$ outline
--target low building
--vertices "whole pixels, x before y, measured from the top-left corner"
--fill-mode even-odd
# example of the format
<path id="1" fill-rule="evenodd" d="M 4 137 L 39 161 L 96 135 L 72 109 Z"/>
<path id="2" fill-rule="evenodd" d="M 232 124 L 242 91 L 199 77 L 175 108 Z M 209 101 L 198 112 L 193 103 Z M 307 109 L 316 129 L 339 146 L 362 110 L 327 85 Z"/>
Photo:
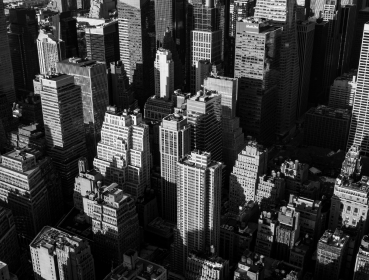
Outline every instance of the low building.
<path id="1" fill-rule="evenodd" d="M 234 273 L 234 280 L 250 279 L 259 280 L 263 280 L 264 278 L 264 257 L 261 255 L 256 254 L 248 250 L 246 250 L 244 254 L 241 258 Z"/>
<path id="2" fill-rule="evenodd" d="M 362 239 L 360 248 L 356 256 L 356 262 L 354 272 L 354 280 L 360 280 L 369 279 L 369 239 L 368 235 L 364 235 Z"/>
<path id="3" fill-rule="evenodd" d="M 280 172 L 275 172 L 273 169 L 271 176 L 264 175 L 260 176 L 257 188 L 255 200 L 260 206 L 261 210 L 266 210 L 273 209 L 278 206 L 279 202 L 284 199 L 285 185 L 285 179 L 280 177 Z"/>
<path id="4" fill-rule="evenodd" d="M 330 88 L 329 100 L 328 105 L 329 107 L 338 108 L 348 109 L 352 109 L 355 94 L 357 85 L 357 70 L 351 70 L 350 72 L 336 78 Z"/>
<path id="5" fill-rule="evenodd" d="M 111 271 L 103 280 L 131 280 L 135 279 L 140 280 L 152 279 L 159 280 L 167 280 L 167 270 L 163 267 L 149 261 L 143 259 L 139 257 L 137 251 L 131 249 L 123 254 L 123 263 Z"/>
<path id="6" fill-rule="evenodd" d="M 0 262 L 0 280 L 18 280 L 18 277 L 10 272 L 7 264 L 1 261 Z"/>
<path id="7" fill-rule="evenodd" d="M 258 228 L 256 241 L 255 252 L 262 255 L 269 257 L 273 255 L 274 251 L 276 228 L 278 224 L 278 214 L 274 211 L 269 212 L 263 211 L 260 215 L 258 222 Z"/>
<path id="8" fill-rule="evenodd" d="M 320 105 L 321 106 L 310 108 L 305 115 L 304 130 L 304 144 L 311 146 L 323 147 L 324 148 L 329 148 L 335 151 L 340 149 L 345 150 L 350 125 L 351 111 L 347 109 L 337 109 Z"/>

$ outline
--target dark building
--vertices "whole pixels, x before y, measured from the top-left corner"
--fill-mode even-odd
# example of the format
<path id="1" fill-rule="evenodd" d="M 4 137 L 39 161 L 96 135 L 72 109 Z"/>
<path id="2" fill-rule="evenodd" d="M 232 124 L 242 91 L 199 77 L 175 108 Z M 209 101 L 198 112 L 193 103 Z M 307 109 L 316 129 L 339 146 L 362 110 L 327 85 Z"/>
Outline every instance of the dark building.
<path id="1" fill-rule="evenodd" d="M 77 19 L 73 18 L 71 13 L 69 10 L 68 12 L 64 12 L 52 16 L 53 33 L 54 37 L 58 40 L 62 40 L 65 42 L 66 54 L 66 58 L 75 57 L 79 55 L 78 51 L 77 30 Z"/>
<path id="2" fill-rule="evenodd" d="M 308 145 L 327 148 L 337 151 L 338 149 L 345 150 L 351 118 L 351 112 L 347 109 L 336 109 L 322 105 L 317 107 L 313 107 L 305 114 L 304 133 L 304 143 Z"/>
<path id="3" fill-rule="evenodd" d="M 99 26 L 93 26 L 90 28 L 85 28 L 85 40 L 86 44 L 87 58 L 91 60 L 94 60 L 106 63 L 106 67 L 109 68 L 110 67 L 110 63 L 118 61 L 120 56 L 119 49 L 119 45 L 118 22 L 113 20 L 112 22 L 104 23 Z"/>
<path id="4" fill-rule="evenodd" d="M 36 41 L 38 36 L 38 25 L 35 10 L 31 9 L 18 8 L 16 9 L 10 9 L 9 12 L 10 32 L 9 30 L 8 35 L 12 63 L 13 67 L 14 81 L 16 89 L 25 89 L 33 92 L 33 78 L 40 72 L 39 65 L 37 47 Z"/>
<path id="5" fill-rule="evenodd" d="M 299 62 L 300 71 L 297 104 L 296 119 L 300 118 L 308 109 L 308 105 L 309 87 L 311 72 L 312 57 L 313 53 L 314 40 L 315 24 L 309 21 L 302 21 L 297 23 L 298 44 Z"/>

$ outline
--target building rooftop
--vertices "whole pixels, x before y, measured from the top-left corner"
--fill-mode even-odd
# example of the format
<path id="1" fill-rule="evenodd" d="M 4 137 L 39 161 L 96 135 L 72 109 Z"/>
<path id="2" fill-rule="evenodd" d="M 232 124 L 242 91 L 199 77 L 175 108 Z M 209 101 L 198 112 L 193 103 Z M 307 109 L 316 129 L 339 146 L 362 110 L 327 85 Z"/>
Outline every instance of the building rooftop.
<path id="1" fill-rule="evenodd" d="M 205 103 L 213 98 L 220 96 L 221 95 L 216 92 L 218 91 L 203 89 L 205 90 L 199 90 L 196 95 L 193 96 L 189 98 L 189 100 L 194 101 L 203 102 Z"/>
<path id="2" fill-rule="evenodd" d="M 85 59 L 76 57 L 73 57 L 57 62 L 60 63 L 74 65 L 81 67 L 92 68 L 99 65 L 105 65 L 105 63 L 104 62 L 100 62 L 93 60 Z"/>
<path id="3" fill-rule="evenodd" d="M 342 230 L 336 229 L 334 232 L 330 230 L 326 230 L 321 238 L 320 237 L 319 243 L 323 243 L 328 245 L 332 247 L 337 247 L 342 248 L 349 239 L 349 236 L 344 234 Z"/>
<path id="4" fill-rule="evenodd" d="M 323 116 L 339 119 L 345 119 L 349 120 L 351 115 L 351 111 L 348 109 L 344 109 L 328 107 L 324 105 L 319 105 L 318 107 L 314 107 L 310 108 L 306 114 L 309 115 L 325 115 Z"/>

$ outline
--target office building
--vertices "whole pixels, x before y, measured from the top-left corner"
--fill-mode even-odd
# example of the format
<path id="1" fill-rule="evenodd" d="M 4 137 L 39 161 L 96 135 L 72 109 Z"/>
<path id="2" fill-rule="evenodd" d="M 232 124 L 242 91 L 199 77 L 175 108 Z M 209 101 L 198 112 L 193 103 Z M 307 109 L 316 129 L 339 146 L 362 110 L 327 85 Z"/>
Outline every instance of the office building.
<path id="1" fill-rule="evenodd" d="M 198 91 L 196 95 L 187 100 L 187 120 L 191 127 L 191 150 L 195 149 L 206 152 L 211 153 L 212 160 L 218 161 L 222 161 L 222 137 L 221 116 L 222 112 L 221 99 L 221 94 L 214 91 L 205 90 Z"/>
<path id="2" fill-rule="evenodd" d="M 32 239 L 43 226 L 54 222 L 60 218 L 62 213 L 62 195 L 60 182 L 54 169 L 50 158 L 40 158 L 30 152 L 28 152 L 18 149 L 2 155 L 0 166 L 0 189 L 1 193 L 0 198 L 13 212 L 15 222 L 18 234 L 27 239 Z M 17 195 L 13 194 L 18 191 Z"/>
<path id="3" fill-rule="evenodd" d="M 20 107 L 22 111 L 21 116 L 18 120 L 23 124 L 28 125 L 34 123 L 43 124 L 43 119 L 41 102 L 41 98 L 40 94 L 36 95 L 32 92 L 29 92 L 28 96 L 25 97 L 22 102 L 19 102 L 19 107 Z M 14 103 L 13 106 L 14 108 Z"/>
<path id="4" fill-rule="evenodd" d="M 116 107 L 110 106 L 106 107 L 105 120 L 101 132 L 101 140 L 97 146 L 97 155 L 94 160 L 93 165 L 104 177 L 104 183 L 117 183 L 127 193 L 136 198 L 144 194 L 144 189 L 150 186 L 150 158 L 149 129 L 148 125 L 144 124 L 142 120 L 142 116 L 139 110 L 130 113 L 118 111 Z"/>
<path id="5" fill-rule="evenodd" d="M 264 256 L 260 255 L 260 256 L 249 250 L 246 250 L 242 256 L 240 260 L 237 265 L 237 267 L 234 273 L 234 280 L 245 279 L 252 279 L 259 280 L 264 279 L 265 272 L 264 263 Z"/>
<path id="6" fill-rule="evenodd" d="M 270 176 L 264 174 L 259 177 L 255 198 L 255 202 L 257 202 L 262 210 L 268 211 L 271 209 L 275 209 L 284 198 L 285 194 L 284 195 L 285 187 L 285 179 L 280 177 L 280 172 L 276 172 L 273 170 Z"/>
<path id="7" fill-rule="evenodd" d="M 101 138 L 101 130 L 104 118 L 106 107 L 109 103 L 108 88 L 108 84 L 105 63 L 92 60 L 85 60 L 78 58 L 70 58 L 56 63 L 57 72 L 60 73 L 69 75 L 74 77 L 74 83 L 81 88 L 82 97 L 84 128 L 84 133 L 88 154 L 88 160 L 91 165 L 93 159 L 96 154 L 96 147 Z"/>
<path id="8" fill-rule="evenodd" d="M 109 19 L 113 14 L 114 16 L 116 2 L 112 0 L 94 0 L 90 2 L 89 17 L 89 18 L 102 19 Z"/>
<path id="9" fill-rule="evenodd" d="M 268 257 L 270 257 L 274 254 L 276 234 L 276 228 L 278 224 L 278 213 L 272 210 L 270 212 L 262 211 L 258 220 L 258 229 L 257 233 L 255 249 L 255 253 Z"/>
<path id="10" fill-rule="evenodd" d="M 365 85 L 368 78 L 366 68 L 366 63 L 369 57 L 369 47 L 365 44 L 369 39 L 369 24 L 365 24 L 364 29 L 361 53 L 359 66 L 358 71 L 357 80 L 357 84 L 353 107 L 353 110 L 350 128 L 347 144 L 347 149 L 353 145 L 357 145 L 361 147 L 361 151 L 363 155 L 369 155 L 369 139 L 365 128 L 367 127 L 369 120 L 366 116 L 366 112 L 368 111 L 368 106 L 366 106 L 365 100 L 367 93 L 367 88 Z"/>
<path id="11" fill-rule="evenodd" d="M 138 257 L 137 251 L 129 249 L 125 252 L 123 256 L 123 262 L 118 266 L 111 271 L 103 280 L 115 280 L 138 279 L 148 279 L 165 280 L 169 279 L 167 275 L 167 270 L 162 266 L 156 264 L 145 259 Z"/>
<path id="12" fill-rule="evenodd" d="M 318 200 L 314 200 L 302 197 L 299 197 L 291 194 L 289 200 L 288 208 L 289 207 L 293 209 L 300 214 L 300 236 L 304 237 L 306 234 L 312 238 L 317 241 L 322 235 L 325 229 L 325 226 L 327 222 L 327 213 L 323 213 L 323 201 Z"/>
<path id="13" fill-rule="evenodd" d="M 109 78 L 109 88 L 110 86 L 109 94 L 109 104 L 116 106 L 120 110 L 132 110 L 136 109 L 137 105 L 137 100 L 134 99 L 134 94 L 133 90 L 129 87 L 129 81 L 125 70 L 125 66 L 123 65 L 122 61 L 119 60 L 110 64 L 110 71 L 108 76 Z"/>
<path id="14" fill-rule="evenodd" d="M 336 151 L 340 149 L 345 150 L 350 123 L 351 113 L 349 109 L 336 109 L 322 105 L 317 107 L 311 107 L 305 115 L 304 130 L 304 144 L 307 145 L 328 148 Z"/>
<path id="15" fill-rule="evenodd" d="M 17 131 L 11 132 L 10 142 L 13 147 L 23 149 L 30 151 L 35 155 L 37 159 L 44 156 L 46 152 L 46 145 L 45 134 L 42 126 L 36 123 L 29 125 L 20 125 Z"/>
<path id="16" fill-rule="evenodd" d="M 276 110 L 280 63 L 279 58 L 279 54 L 280 48 L 279 44 L 282 30 L 280 27 L 272 25 L 270 21 L 251 17 L 236 22 L 236 44 L 234 74 L 238 80 L 237 114 L 240 118 L 240 124 L 245 134 L 250 135 L 256 138 L 258 142 L 263 143 L 272 142 L 275 138 L 276 119 L 275 112 Z M 257 50 L 260 46 L 264 51 Z"/>
<path id="17" fill-rule="evenodd" d="M 2 58 L 2 67 L 0 67 L 0 75 L 2 78 L 0 81 L 0 91 L 6 96 L 9 103 L 10 104 L 16 101 L 16 97 L 14 85 L 14 81 L 10 49 L 7 32 L 7 25 L 5 15 L 5 10 L 3 0 L 1 0 L 0 3 L 0 54 Z"/>
<path id="18" fill-rule="evenodd" d="M 118 61 L 120 57 L 119 45 L 118 26 L 118 22 L 113 20 L 107 22 L 100 17 L 100 19 L 90 19 L 86 18 L 78 19 L 78 21 L 88 22 L 89 26 L 85 28 L 85 36 L 87 56 L 88 60 L 95 60 L 101 62 L 105 62 L 107 68 L 109 68 L 111 63 Z M 112 0 L 111 3 L 115 3 Z"/>
<path id="19" fill-rule="evenodd" d="M 291 250 L 299 239 L 300 235 L 300 224 L 301 222 L 300 217 L 300 213 L 295 210 L 295 209 L 288 206 L 287 207 L 283 206 L 278 213 L 278 221 L 279 223 L 276 228 L 275 249 L 275 257 L 283 260 L 288 262 L 290 255 L 290 248 Z"/>
<path id="20" fill-rule="evenodd" d="M 204 88 L 208 90 L 213 90 L 221 95 L 222 116 L 221 120 L 222 124 L 222 136 L 223 140 L 222 155 L 223 162 L 225 162 L 227 174 L 231 172 L 237 158 L 238 153 L 240 153 L 244 145 L 244 135 L 240 126 L 240 119 L 236 115 L 236 102 L 238 87 L 237 79 L 230 78 L 219 76 L 215 77 L 209 77 L 204 80 Z"/>
<path id="21" fill-rule="evenodd" d="M 10 271 L 14 273 L 19 269 L 21 265 L 20 258 L 20 251 L 14 219 L 12 212 L 8 209 L 0 206 L 0 259 L 7 264 Z"/>
<path id="22" fill-rule="evenodd" d="M 281 165 L 280 170 L 281 168 L 281 172 L 285 177 L 285 183 L 286 181 L 285 190 L 285 199 L 288 200 L 291 193 L 300 196 L 301 187 L 306 183 L 309 185 L 308 177 L 309 165 L 304 163 L 301 163 L 297 160 L 293 161 L 290 159 L 284 161 Z"/>
<path id="23" fill-rule="evenodd" d="M 296 118 L 299 119 L 307 111 L 308 107 L 308 102 L 309 88 L 311 69 L 313 51 L 314 41 L 315 24 L 312 22 L 307 20 L 297 22 L 298 47 L 299 69 L 300 70 L 299 77 L 299 82 L 297 102 L 297 109 Z"/>
<path id="24" fill-rule="evenodd" d="M 314 279 L 322 279 L 326 278 L 333 279 L 340 279 L 341 271 L 343 265 L 343 260 L 347 251 L 348 241 L 349 237 L 339 230 L 337 229 L 334 231 L 330 230 L 326 230 L 322 237 L 320 239 L 318 243 L 317 252 L 317 258 L 314 276 Z"/>
<path id="25" fill-rule="evenodd" d="M 365 24 L 369 21 L 369 7 L 361 7 L 357 6 L 358 11 L 355 23 L 354 37 L 353 39 L 351 53 L 351 57 L 350 64 L 351 68 L 357 69 L 359 66 L 360 56 L 362 45 L 363 36 L 364 28 Z"/>
<path id="26" fill-rule="evenodd" d="M 115 264 L 123 262 L 123 254 L 129 249 L 138 249 L 139 243 L 139 222 L 133 197 L 123 192 L 115 182 L 107 186 L 103 186 L 101 182 L 96 184 L 96 188 L 86 192 L 86 196 L 83 197 L 84 212 L 87 217 L 88 222 L 92 224 L 94 247 L 97 253 L 96 259 L 102 267 L 102 271 L 110 267 L 112 262 Z"/>
<path id="27" fill-rule="evenodd" d="M 289 263 L 294 266 L 298 267 L 301 271 L 306 271 L 309 261 L 312 257 L 313 249 L 312 247 L 314 243 L 312 239 L 307 235 L 304 235 L 299 241 L 298 240 L 290 251 L 290 259 Z"/>
<path id="28" fill-rule="evenodd" d="M 40 92 L 42 105 L 45 133 L 48 155 L 52 158 L 54 166 L 58 170 L 61 180 L 64 202 L 72 202 L 74 178 L 78 172 L 77 166 L 78 158 L 87 154 L 84 134 L 83 119 L 83 113 L 81 91 L 81 87 L 74 84 L 75 80 L 73 76 L 65 75 L 55 75 L 53 76 L 46 76 L 38 80 L 42 83 Z"/>
<path id="29" fill-rule="evenodd" d="M 254 16 L 257 18 L 268 18 L 272 21 L 273 25 L 281 27 L 281 42 L 279 70 L 278 95 L 277 101 L 276 128 L 277 134 L 282 137 L 287 134 L 295 124 L 299 77 L 298 44 L 297 45 L 296 12 L 296 4 L 291 0 L 282 0 L 278 1 L 278 6 L 274 1 L 266 0 L 259 0 L 256 4 Z"/>
<path id="30" fill-rule="evenodd" d="M 331 85 L 330 89 L 329 102 L 327 106 L 335 108 L 352 109 L 354 103 L 354 99 L 356 91 L 357 83 L 357 70 L 353 70 L 335 79 L 333 84 Z"/>
<path id="31" fill-rule="evenodd" d="M 149 32 L 154 32 L 155 24 L 149 14 L 153 13 L 150 1 L 140 1 L 136 0 L 132 1 L 123 0 L 119 0 L 116 6 L 118 13 L 118 15 L 120 58 L 125 66 L 129 82 L 133 87 L 140 107 L 142 110 L 146 101 L 153 93 L 153 63 L 154 59 L 152 56 L 153 49 L 155 49 L 155 44 L 152 45 L 150 41 Z"/>
<path id="32" fill-rule="evenodd" d="M 175 233 L 173 264 L 173 269 L 182 273 L 184 272 L 188 255 L 193 249 L 205 252 L 212 244 L 215 248 L 219 248 L 220 228 L 220 211 L 222 180 L 222 174 L 223 164 L 212 160 L 210 153 L 196 150 L 180 160 L 177 164 L 177 229 Z"/>
<path id="33" fill-rule="evenodd" d="M 366 235 L 362 238 L 361 242 L 358 253 L 357 252 L 356 259 L 354 273 L 354 280 L 363 280 L 368 278 L 369 276 L 368 266 L 369 264 L 369 240 L 367 235 Z"/>
<path id="34" fill-rule="evenodd" d="M 368 220 L 368 192 L 369 194 L 368 178 L 363 175 L 361 179 L 356 175 L 360 174 L 361 167 L 360 164 L 360 158 L 357 157 L 357 147 L 353 146 L 348 152 L 345 160 L 343 163 L 341 173 L 336 180 L 334 191 L 334 194 L 331 200 L 331 205 L 329 223 L 328 227 L 332 230 L 344 226 L 354 229 L 358 232 L 358 239 L 361 239 L 364 233 L 366 233 L 369 225 Z"/>
<path id="35" fill-rule="evenodd" d="M 228 279 L 229 275 L 229 261 L 221 258 L 217 256 L 215 252 L 215 248 L 212 246 L 209 253 L 205 253 L 197 251 L 191 251 L 187 259 L 185 278 L 189 280 L 195 280 L 200 278 L 206 280 L 224 280 Z"/>
<path id="36" fill-rule="evenodd" d="M 204 80 L 196 82 L 197 77 L 199 77 L 196 65 L 199 60 L 206 60 L 210 63 L 214 64 L 218 64 L 223 60 L 224 40 L 224 26 L 222 11 L 225 8 L 219 5 L 215 6 L 214 0 L 209 0 L 204 4 L 193 4 L 193 28 L 190 32 L 190 63 L 191 67 L 190 78 L 190 89 L 191 93 L 195 93 L 199 91 Z"/>
<path id="37" fill-rule="evenodd" d="M 15 275 L 9 272 L 9 269 L 7 264 L 1 261 L 0 262 L 0 280 L 18 280 L 18 277 Z"/>
<path id="38" fill-rule="evenodd" d="M 58 40 L 50 33 L 45 32 L 47 31 L 40 29 L 38 37 L 36 41 L 37 45 L 38 54 L 40 69 L 40 74 L 46 74 L 52 71 L 52 69 L 56 70 L 56 63 L 66 58 L 65 46 L 65 42 L 61 40 Z"/>
<path id="39" fill-rule="evenodd" d="M 187 118 L 180 114 L 173 114 L 164 117 L 160 126 L 160 134 L 159 138 L 160 144 L 160 160 L 161 182 L 161 213 L 165 219 L 174 223 L 177 221 L 177 187 L 176 183 L 177 169 L 176 165 L 179 160 L 191 152 L 190 126 L 187 121 Z"/>
<path id="40" fill-rule="evenodd" d="M 10 30 L 8 33 L 9 45 L 13 71 L 14 81 L 16 89 L 21 89 L 31 91 L 33 91 L 33 78 L 40 72 L 38 58 L 36 41 L 38 36 L 38 26 L 35 9 L 18 8 L 16 9 L 10 9 L 9 14 Z"/>
<path id="41" fill-rule="evenodd" d="M 353 46 L 354 35 L 355 31 L 355 25 L 357 17 L 357 7 L 359 3 L 356 3 L 352 2 L 352 4 L 345 4 L 341 3 L 342 6 L 340 12 L 341 12 L 340 23 L 340 28 L 339 32 L 341 37 L 338 65 L 338 75 L 342 75 L 350 70 L 351 55 Z"/>
<path id="42" fill-rule="evenodd" d="M 266 173 L 268 157 L 268 151 L 256 142 L 252 140 L 248 140 L 247 144 L 239 154 L 230 177 L 229 201 L 230 205 L 230 211 L 236 213 L 239 211 L 239 207 L 244 205 L 244 202 L 255 201 L 256 190 L 260 176 Z"/>
<path id="43" fill-rule="evenodd" d="M 66 54 L 66 58 L 76 57 L 80 55 L 78 51 L 77 28 L 77 20 L 72 17 L 72 13 L 69 11 L 65 11 L 67 12 L 62 12 L 51 16 L 51 23 L 53 27 L 53 33 L 54 37 L 58 40 L 63 40 L 65 43 Z"/>
<path id="44" fill-rule="evenodd" d="M 88 242 L 76 236 L 73 236 L 52 227 L 46 226 L 40 232 L 31 243 L 30 246 L 33 270 L 35 279 L 39 280 L 46 279 L 68 279 L 75 280 L 79 279 L 94 280 L 95 278 L 94 260 Z"/>

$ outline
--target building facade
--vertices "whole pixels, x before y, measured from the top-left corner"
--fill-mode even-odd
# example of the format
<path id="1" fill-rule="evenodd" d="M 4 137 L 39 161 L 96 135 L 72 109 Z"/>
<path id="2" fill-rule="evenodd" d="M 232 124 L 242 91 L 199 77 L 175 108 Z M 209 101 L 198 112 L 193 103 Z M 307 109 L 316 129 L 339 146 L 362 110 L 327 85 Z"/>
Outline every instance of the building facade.
<path id="1" fill-rule="evenodd" d="M 369 277 L 369 242 L 368 237 L 369 236 L 365 235 L 362 240 L 361 243 L 359 250 L 356 256 L 356 259 L 354 273 L 354 280 L 361 280 L 365 279 Z"/>
<path id="2" fill-rule="evenodd" d="M 335 108 L 352 109 L 354 103 L 354 99 L 356 91 L 357 83 L 357 71 L 354 70 L 341 76 L 335 79 L 333 84 L 331 86 L 328 106 Z"/>

